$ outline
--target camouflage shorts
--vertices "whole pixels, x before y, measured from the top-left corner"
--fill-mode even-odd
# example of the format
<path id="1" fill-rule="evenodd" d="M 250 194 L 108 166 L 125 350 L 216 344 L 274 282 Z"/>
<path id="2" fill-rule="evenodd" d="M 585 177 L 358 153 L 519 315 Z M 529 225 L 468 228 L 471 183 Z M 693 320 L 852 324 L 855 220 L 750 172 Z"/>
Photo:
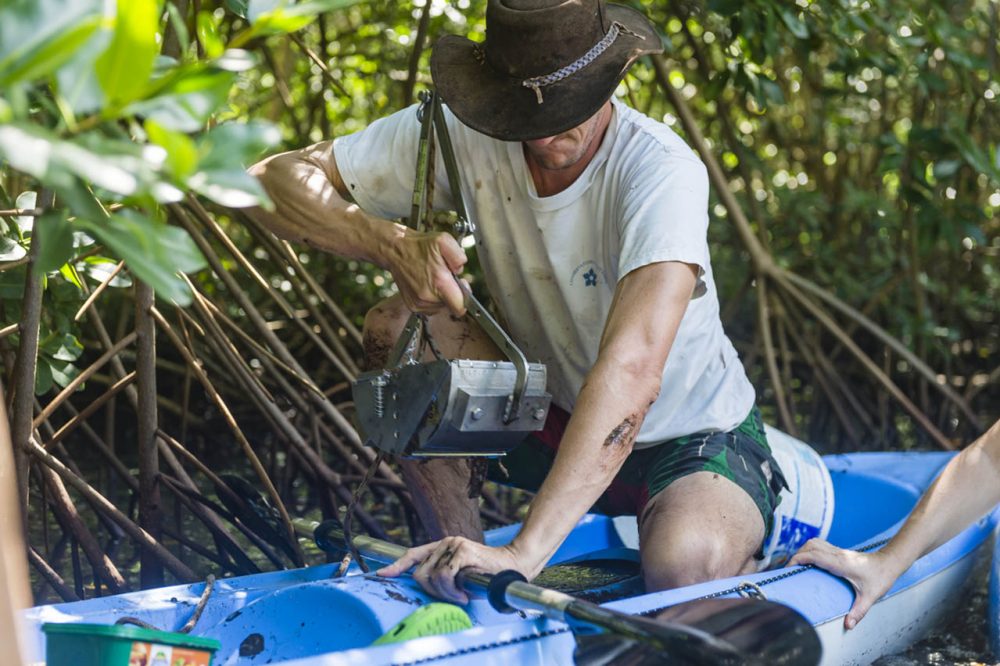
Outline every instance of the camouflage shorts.
<path id="1" fill-rule="evenodd" d="M 780 491 L 787 484 L 767 442 L 759 411 L 755 406 L 743 422 L 732 431 L 698 433 L 674 439 L 632 452 L 608 488 L 593 507 L 595 511 L 608 515 L 640 515 L 649 500 L 679 478 L 697 472 L 712 472 L 733 481 L 751 497 L 763 517 L 766 542 L 772 527 L 774 510 L 778 504 Z M 503 468 L 495 461 L 490 463 L 488 478 L 497 482 L 532 491 L 538 491 L 550 468 L 570 415 L 553 405 L 544 430 L 530 436 L 502 460 Z"/>

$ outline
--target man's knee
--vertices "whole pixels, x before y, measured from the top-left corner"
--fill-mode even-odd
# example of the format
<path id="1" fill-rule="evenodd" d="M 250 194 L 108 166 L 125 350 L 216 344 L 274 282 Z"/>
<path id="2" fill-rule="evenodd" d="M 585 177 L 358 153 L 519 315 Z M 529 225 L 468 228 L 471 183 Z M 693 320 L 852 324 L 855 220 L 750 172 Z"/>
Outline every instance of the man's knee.
<path id="1" fill-rule="evenodd" d="M 669 543 L 661 546 L 657 544 L 644 544 L 642 548 L 642 567 L 645 586 L 648 592 L 680 587 L 739 574 L 746 560 L 742 555 L 735 557 L 724 540 L 713 535 L 691 530 L 677 530 L 675 538 L 668 538 Z M 663 540 L 658 540 L 658 544 L 663 544 Z"/>
<path id="2" fill-rule="evenodd" d="M 389 355 L 406 323 L 410 313 L 400 297 L 396 295 L 382 301 L 371 308 L 366 314 L 363 327 L 363 348 L 365 369 L 372 369 L 384 367 Z"/>

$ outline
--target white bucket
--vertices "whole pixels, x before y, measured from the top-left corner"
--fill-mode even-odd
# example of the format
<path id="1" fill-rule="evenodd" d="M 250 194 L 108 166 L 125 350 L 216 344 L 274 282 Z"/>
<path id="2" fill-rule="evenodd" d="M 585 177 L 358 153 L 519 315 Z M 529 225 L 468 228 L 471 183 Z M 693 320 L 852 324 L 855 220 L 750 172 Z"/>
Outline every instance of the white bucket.
<path id="1" fill-rule="evenodd" d="M 829 471 L 819 454 L 808 445 L 775 428 L 765 425 L 767 440 L 789 487 L 780 493 L 781 501 L 775 510 L 772 532 L 764 548 L 764 556 L 758 566 L 758 570 L 782 567 L 811 537 L 826 538 L 831 528 L 834 511 L 834 490 Z M 640 544 L 635 516 L 619 516 L 612 519 L 615 529 L 624 546 L 637 549 Z"/>
<path id="2" fill-rule="evenodd" d="M 764 548 L 764 556 L 759 565 L 759 570 L 782 567 L 810 538 L 826 538 L 832 524 L 834 509 L 834 493 L 832 480 L 829 471 L 819 454 L 808 445 L 773 427 L 765 426 L 767 439 L 773 454 L 788 484 L 788 489 L 782 490 L 779 503 L 775 510 L 772 532 Z"/>

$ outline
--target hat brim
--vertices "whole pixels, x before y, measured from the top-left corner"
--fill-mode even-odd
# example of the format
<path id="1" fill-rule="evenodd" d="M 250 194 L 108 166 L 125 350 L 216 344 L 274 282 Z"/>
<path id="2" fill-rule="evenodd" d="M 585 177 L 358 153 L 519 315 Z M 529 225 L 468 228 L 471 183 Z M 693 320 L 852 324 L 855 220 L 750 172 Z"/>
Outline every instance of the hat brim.
<path id="1" fill-rule="evenodd" d="M 662 52 L 661 40 L 650 23 L 641 13 L 620 5 L 608 4 L 605 9 L 609 20 L 619 22 L 639 36 L 621 32 L 610 47 L 584 68 L 562 80 L 542 88 L 543 102 L 539 103 L 534 90 L 523 86 L 520 80 L 502 75 L 476 57 L 477 42 L 454 35 L 444 36 L 435 43 L 431 59 L 431 71 L 436 89 L 455 116 L 466 125 L 488 136 L 507 141 L 523 141 L 553 136 L 577 126 L 596 113 L 610 97 L 632 62 L 642 55 Z"/>

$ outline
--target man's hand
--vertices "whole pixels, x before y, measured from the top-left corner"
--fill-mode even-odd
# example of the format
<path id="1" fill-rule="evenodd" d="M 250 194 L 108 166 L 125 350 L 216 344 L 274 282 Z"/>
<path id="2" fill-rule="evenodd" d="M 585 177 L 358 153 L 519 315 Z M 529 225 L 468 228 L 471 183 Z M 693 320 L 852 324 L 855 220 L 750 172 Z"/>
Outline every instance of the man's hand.
<path id="1" fill-rule="evenodd" d="M 890 554 L 880 551 L 865 553 L 841 549 L 821 539 L 811 539 L 790 559 L 789 566 L 812 564 L 847 580 L 855 590 L 856 598 L 844 621 L 845 628 L 851 630 L 867 613 L 873 604 L 885 594 L 906 567 L 900 568 L 899 564 Z"/>
<path id="2" fill-rule="evenodd" d="M 410 549 L 395 562 L 376 571 L 379 576 L 396 577 L 416 565 L 413 576 L 428 593 L 444 600 L 464 605 L 469 601 L 467 593 L 458 586 L 455 579 L 458 573 L 464 570 L 480 573 L 495 573 L 512 568 L 532 578 L 537 572 L 532 567 L 526 567 L 519 561 L 516 553 L 510 546 L 492 547 L 461 537 L 447 537 L 439 541 Z"/>
<path id="3" fill-rule="evenodd" d="M 464 250 L 451 235 L 440 232 L 418 232 L 404 227 L 391 247 L 387 249 L 385 266 L 392 274 L 405 304 L 411 311 L 423 314 L 432 314 L 445 307 L 458 316 L 465 315 L 464 293 L 455 276 L 460 273 L 467 260 Z"/>

